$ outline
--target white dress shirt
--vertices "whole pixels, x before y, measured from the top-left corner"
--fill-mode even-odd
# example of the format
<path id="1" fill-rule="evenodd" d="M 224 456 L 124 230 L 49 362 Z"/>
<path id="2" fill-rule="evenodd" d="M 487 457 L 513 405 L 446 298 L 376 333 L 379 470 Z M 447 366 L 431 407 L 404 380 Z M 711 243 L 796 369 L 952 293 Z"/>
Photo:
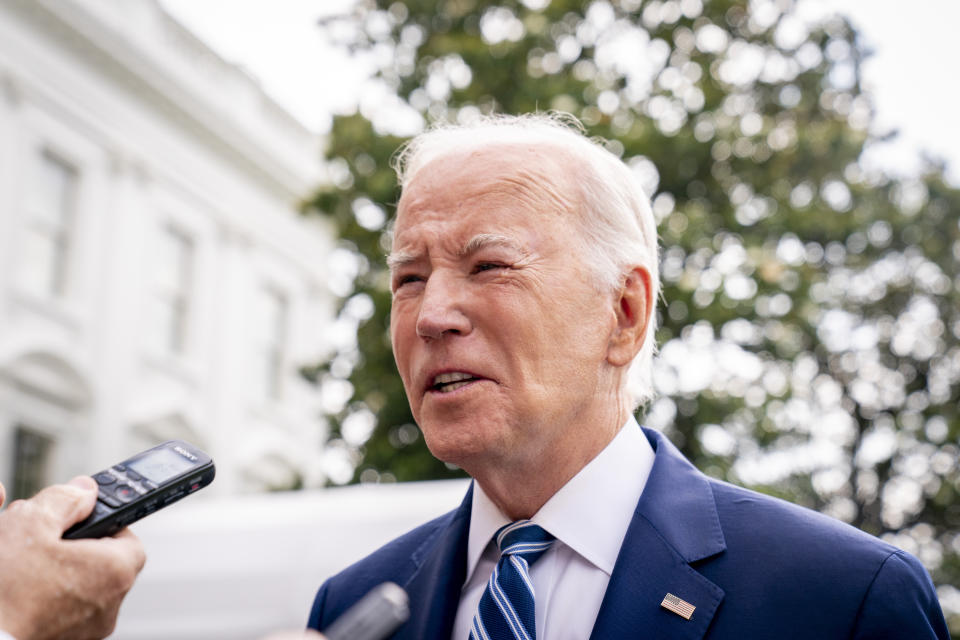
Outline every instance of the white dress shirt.
<path id="1" fill-rule="evenodd" d="M 632 415 L 625 425 L 608 445 L 574 477 L 546 502 L 531 520 L 556 537 L 558 541 L 530 568 L 531 580 L 534 586 L 537 640 L 584 640 L 590 636 L 621 546 L 653 464 L 655 453 Z M 474 485 L 467 557 L 467 572 L 453 629 L 452 640 L 466 640 L 481 597 L 499 557 L 499 551 L 492 537 L 498 529 L 509 522 L 478 484 Z"/>

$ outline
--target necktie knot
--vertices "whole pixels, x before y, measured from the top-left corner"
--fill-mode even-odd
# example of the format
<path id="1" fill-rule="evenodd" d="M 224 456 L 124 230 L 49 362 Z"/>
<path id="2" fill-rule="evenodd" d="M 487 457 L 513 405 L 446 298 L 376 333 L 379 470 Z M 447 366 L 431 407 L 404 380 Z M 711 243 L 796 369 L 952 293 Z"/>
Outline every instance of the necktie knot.
<path id="1" fill-rule="evenodd" d="M 537 560 L 542 554 L 548 550 L 556 539 L 541 527 L 528 520 L 519 520 L 506 525 L 499 530 L 495 536 L 502 555 L 508 556 L 513 555 L 520 556 L 530 564 Z"/>

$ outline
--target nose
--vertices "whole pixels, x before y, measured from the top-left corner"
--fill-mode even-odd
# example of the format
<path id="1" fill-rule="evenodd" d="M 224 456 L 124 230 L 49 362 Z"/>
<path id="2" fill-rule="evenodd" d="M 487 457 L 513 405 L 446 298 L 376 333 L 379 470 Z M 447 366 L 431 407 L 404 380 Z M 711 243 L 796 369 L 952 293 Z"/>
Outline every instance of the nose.
<path id="1" fill-rule="evenodd" d="M 435 271 L 428 279 L 425 285 L 418 314 L 416 328 L 418 336 L 425 339 L 439 339 L 446 334 L 463 335 L 469 333 L 472 327 L 462 305 L 462 287 L 441 272 Z"/>

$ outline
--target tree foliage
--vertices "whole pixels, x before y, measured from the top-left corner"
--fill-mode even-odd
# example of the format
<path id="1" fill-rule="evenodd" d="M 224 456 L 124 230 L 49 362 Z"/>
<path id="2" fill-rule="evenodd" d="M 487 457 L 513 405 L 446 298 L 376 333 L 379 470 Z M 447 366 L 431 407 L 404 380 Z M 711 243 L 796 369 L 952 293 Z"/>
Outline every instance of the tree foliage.
<path id="1" fill-rule="evenodd" d="M 388 333 L 389 296 L 384 261 L 391 210 L 399 195 L 388 160 L 410 130 L 436 120 L 464 120 L 489 111 L 516 113 L 553 109 L 574 113 L 637 172 L 651 195 L 661 235 L 663 292 L 655 380 L 659 396 L 640 419 L 664 431 L 700 468 L 715 476 L 790 498 L 882 536 L 920 556 L 940 585 L 960 584 L 960 446 L 960 193 L 944 182 L 942 168 L 932 161 L 923 175 L 900 179 L 864 169 L 858 158 L 871 141 L 872 106 L 859 81 L 864 49 L 851 25 L 837 16 L 810 19 L 790 0 L 555 0 L 551 1 L 409 0 L 403 3 L 370 0 L 321 26 L 333 37 L 379 64 L 380 104 L 366 104 L 360 113 L 335 118 L 327 156 L 334 170 L 333 184 L 320 190 L 311 206 L 333 221 L 345 251 L 354 257 L 340 320 L 357 326 L 360 335 L 312 373 L 326 383 L 349 381 L 351 394 L 334 417 L 333 446 L 353 456 L 356 478 L 418 480 L 459 474 L 430 456 L 412 420 L 390 352 Z M 960 599 L 960 591 L 943 586 L 944 602 Z"/>

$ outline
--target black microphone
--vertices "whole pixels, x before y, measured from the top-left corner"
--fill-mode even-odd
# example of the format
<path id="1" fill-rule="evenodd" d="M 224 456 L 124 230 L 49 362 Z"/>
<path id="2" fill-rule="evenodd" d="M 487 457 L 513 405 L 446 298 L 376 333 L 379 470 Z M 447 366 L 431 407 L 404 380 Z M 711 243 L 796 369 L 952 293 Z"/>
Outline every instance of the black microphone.
<path id="1" fill-rule="evenodd" d="M 328 640 L 383 640 L 409 618 L 409 600 L 405 591 L 395 583 L 386 582 L 375 587 L 334 621 L 331 625 L 321 631 Z"/>

